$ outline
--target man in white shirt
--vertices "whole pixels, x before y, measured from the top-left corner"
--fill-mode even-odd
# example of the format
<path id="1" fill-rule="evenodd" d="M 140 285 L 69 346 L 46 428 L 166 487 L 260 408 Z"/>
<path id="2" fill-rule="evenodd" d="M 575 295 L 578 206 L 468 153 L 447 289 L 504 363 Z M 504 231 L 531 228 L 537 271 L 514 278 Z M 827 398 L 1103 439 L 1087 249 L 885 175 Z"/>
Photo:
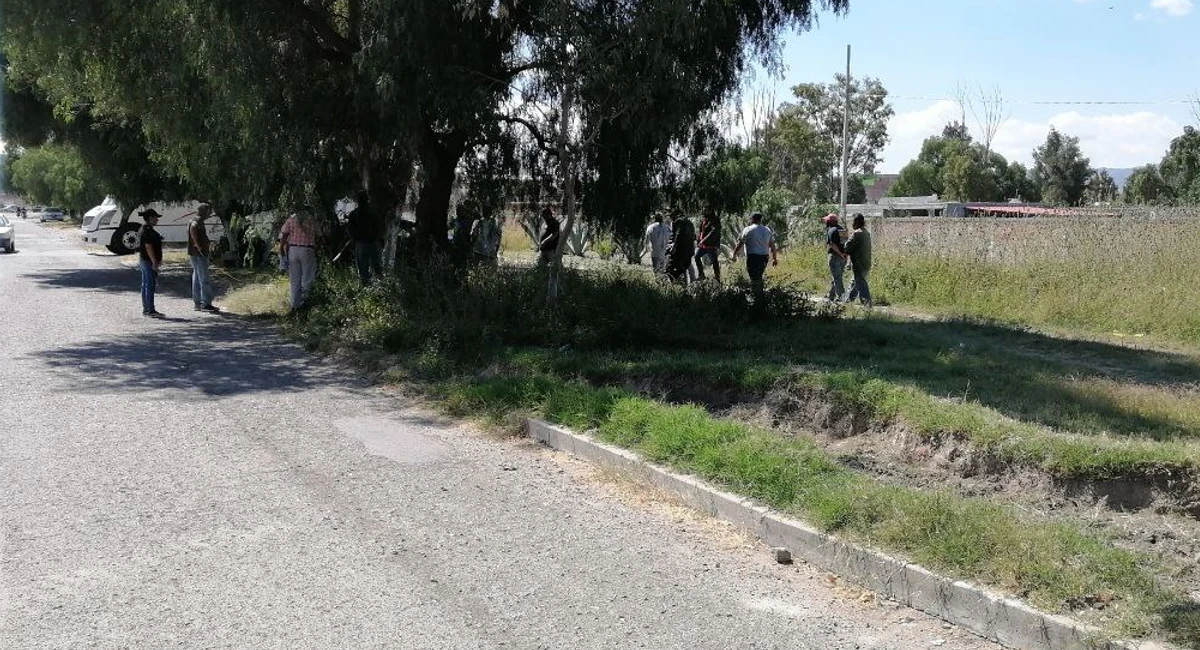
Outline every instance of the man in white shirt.
<path id="1" fill-rule="evenodd" d="M 756 212 L 751 215 L 751 224 L 741 232 L 732 258 L 736 261 L 740 253 L 745 249 L 747 271 L 750 277 L 752 288 L 757 294 L 763 290 L 763 278 L 769 258 L 774 266 L 778 266 L 777 249 L 771 229 L 762 224 L 763 217 L 761 213 Z"/>
<path id="2" fill-rule="evenodd" d="M 645 247 L 650 249 L 652 265 L 656 273 L 665 273 L 667 262 L 667 249 L 671 231 L 664 221 L 662 213 L 655 215 L 655 220 L 650 224 L 645 233 L 646 241 Z"/>

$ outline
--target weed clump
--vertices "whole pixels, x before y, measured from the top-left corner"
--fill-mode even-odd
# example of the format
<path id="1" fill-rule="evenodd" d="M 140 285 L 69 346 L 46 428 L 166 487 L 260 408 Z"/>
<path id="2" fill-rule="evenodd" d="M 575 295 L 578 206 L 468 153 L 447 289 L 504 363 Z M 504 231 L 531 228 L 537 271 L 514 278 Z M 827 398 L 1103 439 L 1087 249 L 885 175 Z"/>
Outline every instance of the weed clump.
<path id="1" fill-rule="evenodd" d="M 445 265 L 432 265 L 387 277 L 363 289 L 348 272 L 328 268 L 311 301 L 314 306 L 305 329 L 312 339 L 324 342 L 335 340 L 364 348 L 382 348 L 390 352 L 434 351 L 462 360 L 478 359 L 507 346 L 595 348 L 613 347 L 674 348 L 705 348 L 729 346 L 744 328 L 767 322 L 777 324 L 813 316 L 817 311 L 808 294 L 789 287 L 771 287 L 756 295 L 745 281 L 722 286 L 700 283 L 686 288 L 650 281 L 644 275 L 619 268 L 597 272 L 563 269 L 559 301 L 547 302 L 547 272 L 537 269 L 478 267 L 463 269 Z"/>

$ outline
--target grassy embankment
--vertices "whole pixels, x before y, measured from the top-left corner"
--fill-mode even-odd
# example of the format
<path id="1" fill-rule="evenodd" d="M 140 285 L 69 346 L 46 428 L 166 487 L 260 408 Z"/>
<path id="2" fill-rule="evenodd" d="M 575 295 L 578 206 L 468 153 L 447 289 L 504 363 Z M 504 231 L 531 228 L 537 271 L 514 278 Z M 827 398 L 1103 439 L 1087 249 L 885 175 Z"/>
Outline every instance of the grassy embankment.
<path id="1" fill-rule="evenodd" d="M 1200 343 L 1200 266 L 1194 261 L 1200 247 L 1200 218 L 1181 216 L 1155 218 L 1131 216 L 1021 219 L 878 219 L 869 224 L 875 239 L 875 262 L 871 277 L 873 290 L 891 304 L 916 307 L 939 314 L 981 317 L 999 321 L 1105 336 L 1143 336 L 1162 342 Z M 825 256 L 819 246 L 793 248 L 785 258 L 783 276 L 802 280 L 807 287 L 824 292 L 828 286 Z"/>
<path id="2" fill-rule="evenodd" d="M 719 417 L 702 406 L 759 400 L 770 392 L 830 401 L 835 407 L 860 412 L 877 424 L 898 423 L 931 440 L 964 439 L 994 461 L 1029 467 L 1063 479 L 1188 474 L 1197 466 L 1194 425 L 1200 408 L 1174 387 L 1200 378 L 1200 364 L 1191 355 L 1139 352 L 1101 343 L 1056 340 L 1034 333 L 964 322 L 916 322 L 877 317 L 837 319 L 814 317 L 779 291 L 764 323 L 747 318 L 743 293 L 705 290 L 691 294 L 650 284 L 641 273 L 568 274 L 560 307 L 545 309 L 542 282 L 533 271 L 451 277 L 408 277 L 361 292 L 346 275 L 328 273 L 308 317 L 287 322 L 290 333 L 323 350 L 352 353 L 393 378 L 416 383 L 454 412 L 503 422 L 532 413 L 579 429 L 594 429 L 604 438 L 637 450 L 652 459 L 697 474 L 843 535 L 911 557 L 931 568 L 992 585 L 1054 611 L 1074 613 L 1124 634 L 1168 636 L 1200 648 L 1200 622 L 1183 596 L 1158 578 L 1181 569 L 1116 547 L 1108 540 L 1066 525 L 1034 521 L 1010 506 L 936 490 L 884 485 L 846 468 L 809 438 L 794 438 Z M 258 303 L 242 294 L 225 304 Z"/>

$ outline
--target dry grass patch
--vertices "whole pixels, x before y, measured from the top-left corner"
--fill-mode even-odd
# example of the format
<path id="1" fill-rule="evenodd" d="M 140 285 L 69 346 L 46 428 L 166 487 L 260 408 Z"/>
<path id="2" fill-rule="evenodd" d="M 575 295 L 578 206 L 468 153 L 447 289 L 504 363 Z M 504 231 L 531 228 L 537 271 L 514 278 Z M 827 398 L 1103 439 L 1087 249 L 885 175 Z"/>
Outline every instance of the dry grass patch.
<path id="1" fill-rule="evenodd" d="M 230 290 L 225 295 L 221 302 L 226 311 L 234 314 L 257 317 L 285 316 L 290 310 L 290 291 L 287 278 L 281 277 L 274 280 L 250 283 Z"/>

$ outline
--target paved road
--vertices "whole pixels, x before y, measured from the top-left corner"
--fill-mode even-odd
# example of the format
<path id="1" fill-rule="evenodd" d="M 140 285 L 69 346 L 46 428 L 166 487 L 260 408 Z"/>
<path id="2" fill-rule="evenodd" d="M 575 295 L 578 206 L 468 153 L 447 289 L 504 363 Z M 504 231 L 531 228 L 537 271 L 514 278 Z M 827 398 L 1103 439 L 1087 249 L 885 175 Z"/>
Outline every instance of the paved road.
<path id="1" fill-rule="evenodd" d="M 140 317 L 136 274 L 110 255 L 84 252 L 71 233 L 18 222 L 18 254 L 0 257 L 0 329 L 5 357 L 0 372 L 0 649 L 60 648 L 911 648 L 932 647 L 978 649 L 995 647 L 909 610 L 863 601 L 860 591 L 834 584 L 811 568 L 774 566 L 763 547 L 624 483 L 603 480 L 579 463 L 524 442 L 499 440 L 430 416 L 279 339 L 266 325 L 192 312 L 182 293 L 162 297 L 158 308 L 172 318 L 161 323 Z"/>

